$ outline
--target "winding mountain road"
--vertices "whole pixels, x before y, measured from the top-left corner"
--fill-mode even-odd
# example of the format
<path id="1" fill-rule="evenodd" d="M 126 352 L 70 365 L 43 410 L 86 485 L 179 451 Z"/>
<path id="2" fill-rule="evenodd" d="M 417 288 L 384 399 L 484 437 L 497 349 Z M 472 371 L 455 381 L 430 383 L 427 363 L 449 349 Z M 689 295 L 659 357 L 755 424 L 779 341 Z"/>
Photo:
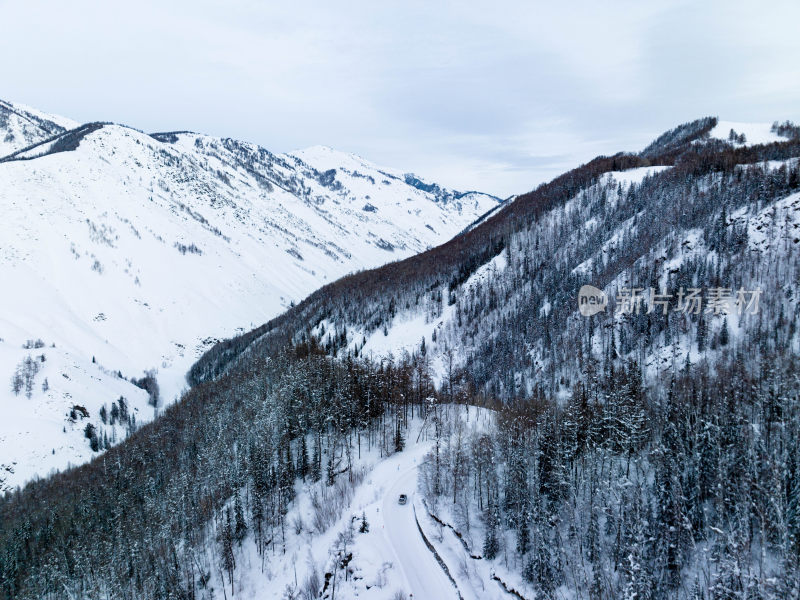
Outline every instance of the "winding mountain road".
<path id="1" fill-rule="evenodd" d="M 458 600 L 458 593 L 423 540 L 416 524 L 413 505 L 416 496 L 418 463 L 413 452 L 399 467 L 397 480 L 387 487 L 383 500 L 382 510 L 385 522 L 385 534 L 396 555 L 399 564 L 408 585 L 409 598 L 416 600 Z M 398 497 L 404 493 L 408 495 L 408 502 L 404 505 L 398 504 Z"/>

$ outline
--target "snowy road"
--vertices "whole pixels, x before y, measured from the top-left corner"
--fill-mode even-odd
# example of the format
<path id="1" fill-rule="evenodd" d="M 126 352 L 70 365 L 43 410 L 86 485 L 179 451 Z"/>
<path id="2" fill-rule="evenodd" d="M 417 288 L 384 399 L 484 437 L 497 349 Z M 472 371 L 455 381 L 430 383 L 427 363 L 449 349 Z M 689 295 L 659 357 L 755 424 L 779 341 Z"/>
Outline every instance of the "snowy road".
<path id="1" fill-rule="evenodd" d="M 421 537 L 414 518 L 413 505 L 416 494 L 418 465 L 413 453 L 408 459 L 399 465 L 399 471 L 396 482 L 388 486 L 384 497 L 382 510 L 385 521 L 385 534 L 395 553 L 408 585 L 408 591 L 414 600 L 442 600 L 459 598 L 455 589 Z M 403 493 L 408 494 L 408 502 L 404 505 L 398 505 L 398 496 Z"/>

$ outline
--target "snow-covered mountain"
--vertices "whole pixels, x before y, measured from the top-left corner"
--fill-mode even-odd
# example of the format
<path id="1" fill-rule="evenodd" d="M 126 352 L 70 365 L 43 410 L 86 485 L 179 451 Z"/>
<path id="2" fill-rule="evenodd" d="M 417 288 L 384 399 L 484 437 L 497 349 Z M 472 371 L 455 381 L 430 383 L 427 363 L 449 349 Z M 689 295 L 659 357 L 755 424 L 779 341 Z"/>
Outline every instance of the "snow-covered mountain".
<path id="1" fill-rule="evenodd" d="M 745 145 L 768 144 L 783 141 L 787 138 L 778 134 L 775 126 L 769 123 L 728 121 L 718 120 L 716 124 L 709 133 L 710 139 L 716 139 L 730 142 L 740 146 Z"/>
<path id="2" fill-rule="evenodd" d="M 148 393 L 126 380 L 153 369 L 161 389 L 160 406 L 173 400 L 185 386 L 184 372 L 211 343 L 270 319 L 326 282 L 351 272 L 400 259 L 442 243 L 500 202 L 486 194 L 454 192 L 397 171 L 381 168 L 355 156 L 320 147 L 278 156 L 254 144 L 184 132 L 149 135 L 125 126 L 97 123 L 82 125 L 3 102 L 0 109 L 0 199 L 4 218 L 0 230 L 0 277 L 4 291 L 0 301 L 0 397 L 5 418 L 0 426 L 0 488 L 18 485 L 30 477 L 91 458 L 90 440 L 84 437 L 88 422 L 94 426 L 99 448 L 123 438 L 129 424 L 110 417 L 122 395 L 128 412 L 139 424 L 153 418 Z"/>
<path id="3" fill-rule="evenodd" d="M 189 371 L 194 386 L 164 415 L 88 465 L 26 487 L 0 501 L 0 592 L 25 599 L 116 595 L 140 598 L 185 597 L 386 598 L 670 598 L 683 599 L 751 597 L 796 598 L 800 583 L 797 559 L 800 447 L 798 298 L 794 283 L 800 276 L 800 128 L 789 123 L 773 128 L 791 134 L 772 144 L 759 144 L 754 128 L 715 138 L 716 117 L 679 125 L 640 152 L 599 157 L 520 197 L 433 250 L 333 281 L 253 331 L 215 345 Z M 579 307 L 584 284 L 607 298 L 606 310 L 588 316 Z M 329 151 L 318 148 L 286 160 L 326 169 Z M 758 290 L 759 307 L 735 304 L 738 293 Z M 206 238 L 180 240 L 205 250 Z M 346 163 L 341 172 L 361 172 L 361 166 Z M 634 311 L 633 287 L 642 293 Z M 689 292 L 702 302 L 693 310 Z"/>
<path id="4" fill-rule="evenodd" d="M 713 362 L 725 353 L 707 342 L 724 334 L 743 346 L 754 344 L 769 317 L 779 332 L 784 314 L 796 314 L 793 285 L 800 226 L 797 171 L 800 137 L 793 125 L 721 121 L 712 117 L 685 124 L 663 135 L 641 153 L 601 157 L 518 199 L 472 230 L 427 255 L 392 265 L 311 296 L 290 319 L 293 328 L 317 337 L 329 353 L 342 358 L 353 354 L 376 359 L 424 351 L 436 383 L 462 368 L 490 396 L 507 400 L 532 394 L 537 387 L 563 400 L 569 397 L 582 355 L 574 350 L 586 346 L 607 353 L 609 345 L 621 344 L 620 355 L 634 355 L 654 381 L 673 368 L 676 355 L 695 362 L 702 358 Z M 645 297 L 651 289 L 672 293 L 672 317 L 659 322 L 643 296 L 641 321 L 612 313 L 626 289 L 638 287 Z M 733 309 L 694 315 L 678 308 L 677 293 L 688 286 L 725 289 Z M 586 341 L 586 319 L 576 310 L 578 289 L 586 283 L 602 288 L 611 307 L 593 320 L 607 319 Z M 736 305 L 739 292 L 761 290 L 759 317 L 741 313 Z M 202 359 L 194 368 L 197 382 L 221 370 Z M 782 344 L 796 352 L 800 341 L 791 330 Z M 360 289 L 358 305 L 340 300 L 354 288 Z M 401 281 L 400 285 L 385 286 L 384 281 Z M 609 340 L 608 330 L 619 328 Z M 782 265 L 776 272 L 767 265 Z M 686 191 L 687 179 L 695 186 Z"/>
<path id="5" fill-rule="evenodd" d="M 0 100 L 0 157 L 44 141 L 63 133 L 78 126 L 78 123 L 67 118 L 43 113 L 35 109 L 25 106 Z"/>
<path id="6" fill-rule="evenodd" d="M 421 465 L 417 496 L 425 494 L 440 527 L 429 541 L 462 598 L 725 598 L 753 596 L 778 599 L 797 596 L 800 580 L 795 541 L 788 551 L 768 538 L 800 540 L 798 465 L 800 318 L 800 128 L 794 125 L 747 125 L 706 118 L 668 131 L 641 153 L 600 157 L 518 198 L 475 228 L 430 252 L 325 287 L 272 323 L 270 333 L 220 344 L 191 369 L 193 379 L 204 382 L 220 372 L 246 377 L 292 335 L 298 344 L 314 339 L 321 350 L 348 366 L 358 357 L 381 367 L 387 397 L 405 374 L 422 391 L 394 397 L 426 399 L 417 410 L 436 405 L 426 389 L 432 377 L 440 400 L 503 405 L 487 436 L 452 427 Z M 408 582 L 415 596 L 448 597 L 431 572 L 405 559 L 412 535 L 397 540 L 385 524 L 400 563 L 426 575 L 422 583 Z M 329 561 L 326 574 L 357 572 L 379 552 L 359 553 L 366 540 L 353 535 L 347 564 Z M 593 315 L 580 311 L 582 286 L 594 286 L 607 304 Z M 417 505 L 417 532 L 425 537 L 425 508 Z M 393 495 L 414 487 L 398 473 Z M 357 520 L 365 500 L 344 516 Z M 518 592 L 505 594 L 496 576 Z M 401 374 L 385 370 L 388 358 Z M 367 597 L 371 587 L 349 597 Z M 372 584 L 373 565 L 363 579 Z"/>

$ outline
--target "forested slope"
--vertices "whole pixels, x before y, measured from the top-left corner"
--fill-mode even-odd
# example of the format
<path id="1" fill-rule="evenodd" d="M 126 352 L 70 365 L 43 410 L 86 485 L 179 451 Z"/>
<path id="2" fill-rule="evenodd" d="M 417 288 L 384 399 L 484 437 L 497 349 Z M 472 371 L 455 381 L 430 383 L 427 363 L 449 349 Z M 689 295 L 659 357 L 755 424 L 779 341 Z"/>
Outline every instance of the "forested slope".
<path id="1" fill-rule="evenodd" d="M 281 530 L 295 480 L 317 477 L 331 484 L 353 477 L 347 450 L 361 434 L 389 453 L 402 448 L 408 413 L 424 414 L 436 441 L 420 482 L 433 510 L 455 526 L 485 560 L 518 575 L 524 597 L 658 598 L 786 598 L 799 594 L 800 408 L 796 287 L 800 255 L 800 143 L 788 127 L 786 141 L 751 146 L 707 137 L 710 120 L 702 120 L 662 139 L 644 154 L 601 157 L 521 197 L 473 229 L 442 246 L 406 260 L 337 280 L 253 333 L 220 344 L 192 368 L 193 388 L 167 414 L 94 462 L 5 497 L 0 506 L 0 584 L 6 597 L 208 597 L 207 570 L 236 571 L 237 536 L 261 536 L 263 551 L 279 551 L 276 537 L 262 532 Z M 487 405 L 497 410 L 496 426 L 468 434 L 437 408 L 450 402 Z M 590 283 L 608 295 L 608 310 L 587 318 L 578 313 L 578 288 Z M 371 353 L 382 339 L 397 340 L 404 329 L 424 333 L 407 348 L 397 344 L 394 360 Z M 633 288 L 666 292 L 631 304 L 625 293 Z M 737 304 L 738 291 L 760 290 L 758 306 Z M 688 289 L 702 289 L 703 303 L 697 312 L 686 307 Z M 334 561 L 333 574 L 348 567 Z"/>

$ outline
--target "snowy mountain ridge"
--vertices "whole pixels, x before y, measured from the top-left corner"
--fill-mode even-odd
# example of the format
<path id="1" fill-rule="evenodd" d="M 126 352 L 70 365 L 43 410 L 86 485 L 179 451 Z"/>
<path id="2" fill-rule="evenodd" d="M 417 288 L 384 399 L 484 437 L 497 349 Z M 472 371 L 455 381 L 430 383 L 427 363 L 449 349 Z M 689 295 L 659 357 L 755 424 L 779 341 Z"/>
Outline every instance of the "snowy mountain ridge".
<path id="1" fill-rule="evenodd" d="M 78 126 L 77 122 L 59 116 L 47 114 L 23 105 L 7 102 L 0 99 L 0 158 L 31 145 L 41 142 Z"/>
<path id="2" fill-rule="evenodd" d="M 86 428 L 93 425 L 100 448 L 124 437 L 127 425 L 101 419 L 101 408 L 109 415 L 121 395 L 138 426 L 153 417 L 147 393 L 120 376 L 141 378 L 145 370 L 154 370 L 161 389 L 159 407 L 174 400 L 185 386 L 184 372 L 208 345 L 273 317 L 327 281 L 417 253 L 447 240 L 500 202 L 480 193 L 461 194 L 415 178 L 412 186 L 403 173 L 378 167 L 351 154 L 313 149 L 278 156 L 254 144 L 184 132 L 149 135 L 122 125 L 96 123 L 81 125 L 2 102 L 0 138 L 7 140 L 0 163 L 0 202 L 5 216 L 0 247 L 0 277 L 9 291 L 0 302 L 0 368 L 4 382 L 0 395 L 7 417 L 0 429 L 0 487 L 15 486 L 36 475 L 89 459 L 93 453 Z M 38 365 L 32 378 L 24 363 L 29 355 Z M 14 394 L 12 382 L 21 380 L 25 385 Z"/>
<path id="3" fill-rule="evenodd" d="M 357 361 L 380 366 L 383 397 L 391 398 L 405 367 L 422 415 L 439 400 L 498 406 L 496 424 L 469 437 L 456 425 L 434 446 L 420 470 L 417 493 L 425 495 L 440 527 L 433 543 L 454 575 L 457 596 L 467 598 L 471 582 L 482 587 L 477 597 L 493 597 L 508 588 L 492 582 L 501 565 L 510 571 L 499 575 L 524 597 L 745 598 L 747 589 L 764 598 L 792 598 L 800 587 L 800 570 L 796 565 L 798 531 L 798 371 L 800 306 L 796 289 L 800 267 L 800 133 L 765 141 L 759 134 L 800 131 L 794 125 L 746 127 L 709 134 L 722 123 L 713 117 L 680 126 L 657 139 L 645 152 L 600 157 L 517 199 L 468 232 L 431 251 L 327 286 L 268 325 L 263 335 L 232 340 L 210 351 L 191 370 L 193 381 L 235 385 L 274 357 L 289 339 L 304 348 L 310 344 L 345 368 Z M 582 286 L 593 285 L 607 297 L 607 309 L 591 315 L 580 310 Z M 326 571 L 344 578 L 365 561 L 356 549 L 345 565 L 332 560 Z M 409 582 L 407 589 L 446 595 L 431 575 L 423 582 Z M 409 395 L 395 394 L 402 415 Z M 642 303 L 626 303 L 635 288 Z M 344 386 L 343 403 L 357 386 Z M 792 545 L 768 542 L 771 535 Z M 397 540 L 398 557 L 407 540 Z M 482 558 L 472 558 L 482 542 Z M 376 397 L 361 391 L 362 402 Z"/>
<path id="4" fill-rule="evenodd" d="M 476 258 L 437 270 L 431 266 L 465 254 L 466 241 L 454 249 L 437 249 L 437 257 L 412 259 L 420 264 L 388 267 L 400 273 L 426 273 L 390 290 L 376 283 L 388 277 L 377 273 L 342 287 L 366 288 L 361 307 L 315 297 L 296 321 L 336 357 L 352 355 L 375 359 L 411 355 L 424 349 L 435 381 L 443 382 L 450 371 L 462 369 L 483 384 L 488 395 L 509 398 L 529 395 L 539 385 L 563 400 L 569 396 L 576 366 L 572 362 L 587 320 L 576 313 L 577 291 L 583 284 L 599 285 L 610 300 L 609 315 L 626 287 L 644 287 L 676 293 L 689 282 L 711 288 L 763 290 L 761 309 L 774 317 L 796 310 L 790 301 L 784 306 L 781 300 L 793 297 L 783 278 L 765 278 L 771 268 L 750 272 L 736 265 L 752 262 L 791 264 L 797 247 L 797 139 L 779 132 L 789 126 L 721 121 L 713 117 L 682 125 L 663 135 L 638 155 L 630 153 L 596 159 L 613 165 L 587 182 L 576 194 L 575 175 L 565 178 L 563 202 L 519 227 L 521 232 L 498 239 L 507 226 L 497 226 L 497 238 L 487 233 L 469 249 Z M 666 355 L 698 361 L 702 354 L 714 362 L 723 352 L 704 348 L 705 337 L 725 335 L 746 339 L 756 335 L 763 322 L 748 315 L 712 313 L 699 320 L 677 324 L 684 313 L 674 305 L 672 320 L 660 323 L 652 316 L 634 320 L 633 331 L 620 334 L 627 355 L 633 343 L 649 342 L 636 356 L 656 381 L 673 363 Z M 521 319 L 528 320 L 526 343 L 497 343 L 498 334 Z M 613 326 L 609 323 L 592 331 L 592 346 L 601 354 L 613 343 L 602 335 Z M 692 178 L 692 213 L 677 211 L 686 178 Z M 564 327 L 562 344 L 548 342 L 552 318 Z M 745 253 L 745 258 L 723 256 L 711 241 L 719 237 L 729 241 L 725 251 Z M 500 221 L 521 203 L 517 200 L 495 212 L 490 219 Z M 497 365 L 516 364 L 501 378 Z M 798 339 L 788 336 L 787 343 L 796 351 Z M 194 367 L 202 380 L 204 365 Z"/>
<path id="5" fill-rule="evenodd" d="M 706 118 L 671 129 L 642 152 L 598 157 L 529 192 L 436 248 L 331 282 L 256 329 L 214 345 L 189 371 L 192 388 L 161 417 L 87 465 L 8 494 L 0 501 L 0 571 L 7 564 L 6 596 L 71 598 L 117 590 L 124 597 L 225 597 L 420 598 L 732 598 L 745 589 L 764 599 L 794 597 L 800 578 L 796 552 L 800 523 L 792 516 L 800 499 L 797 464 L 800 416 L 797 407 L 798 303 L 793 284 L 800 271 L 800 135 L 770 144 L 708 137 L 718 120 Z M 724 310 L 711 301 L 716 289 L 722 299 L 739 288 L 762 291 L 758 310 Z M 637 311 L 624 310 L 625 291 L 634 288 L 664 291 L 666 311 L 646 297 Z M 582 286 L 589 284 L 608 295 L 608 310 L 589 315 L 580 310 Z M 360 166 L 350 164 L 334 175 L 318 171 L 320 185 L 332 187 L 347 174 L 363 180 Z M 187 258 L 205 258 L 205 239 L 183 239 Z M 692 311 L 684 291 L 700 287 L 703 305 Z M 268 158 L 271 182 L 294 186 Z M 260 172 L 245 150 L 234 150 L 242 164 Z M 95 224 L 93 236 L 119 242 Z M 51 350 L 32 339 L 34 357 Z"/>

